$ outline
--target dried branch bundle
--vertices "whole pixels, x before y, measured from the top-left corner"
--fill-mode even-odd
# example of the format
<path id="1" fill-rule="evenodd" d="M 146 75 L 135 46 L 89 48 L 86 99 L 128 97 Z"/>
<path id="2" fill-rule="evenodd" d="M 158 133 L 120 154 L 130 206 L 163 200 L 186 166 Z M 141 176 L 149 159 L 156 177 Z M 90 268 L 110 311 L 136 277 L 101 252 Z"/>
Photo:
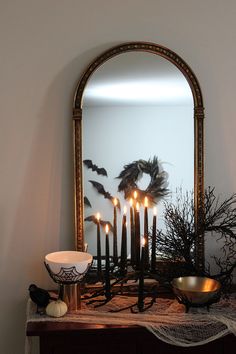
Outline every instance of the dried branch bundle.
<path id="1" fill-rule="evenodd" d="M 236 268 L 236 194 L 232 195 L 223 201 L 215 195 L 215 188 L 208 187 L 204 196 L 204 202 L 205 212 L 201 227 L 205 234 L 209 231 L 216 242 L 220 242 L 221 257 L 213 256 L 214 263 L 218 268 L 219 272 L 215 274 L 211 274 L 210 266 L 205 272 L 206 275 L 219 279 L 225 287 L 231 286 L 233 270 Z M 185 195 L 180 189 L 177 194 L 177 199 L 175 203 L 171 202 L 165 202 L 164 218 L 165 230 L 157 230 L 158 239 L 157 246 L 157 254 L 164 254 L 167 259 L 184 261 L 189 272 L 196 271 L 194 267 L 194 250 L 197 237 L 194 220 L 194 202 L 193 193 L 186 192 Z"/>
<path id="2" fill-rule="evenodd" d="M 183 194 L 181 189 L 177 195 L 177 199 L 175 203 L 166 201 L 164 203 L 165 208 L 164 213 L 164 217 L 165 231 L 161 230 L 158 230 L 157 254 L 163 254 L 167 259 L 178 261 L 181 260 L 184 260 L 192 270 L 194 266 L 194 245 L 196 237 L 195 231 L 194 218 L 194 209 L 193 194 L 189 193 Z"/>
<path id="3" fill-rule="evenodd" d="M 232 284 L 233 272 L 236 267 L 236 195 L 235 193 L 223 201 L 220 201 L 220 198 L 215 196 L 215 189 L 209 187 L 205 192 L 205 214 L 204 227 L 205 233 L 210 232 L 212 235 L 220 245 L 221 257 L 213 256 L 212 257 L 219 270 L 217 274 L 211 275 L 215 278 L 219 278 L 225 289 L 229 289 Z M 210 266 L 208 266 L 207 273 L 211 274 Z"/>

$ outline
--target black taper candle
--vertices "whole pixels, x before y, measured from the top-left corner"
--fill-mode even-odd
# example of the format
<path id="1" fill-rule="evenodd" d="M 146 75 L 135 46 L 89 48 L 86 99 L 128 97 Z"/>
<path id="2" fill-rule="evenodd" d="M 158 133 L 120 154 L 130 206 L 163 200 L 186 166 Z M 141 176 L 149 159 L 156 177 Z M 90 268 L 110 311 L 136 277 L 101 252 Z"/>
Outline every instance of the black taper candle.
<path id="1" fill-rule="evenodd" d="M 140 269 L 139 274 L 139 278 L 138 295 L 138 308 L 140 312 L 143 310 L 144 306 L 144 272 L 145 254 L 145 240 L 143 239 L 141 251 Z"/>
<path id="2" fill-rule="evenodd" d="M 149 257 L 148 232 L 148 199 L 149 198 L 145 197 L 144 202 L 144 265 L 145 269 L 148 269 L 149 265 Z"/>
<path id="3" fill-rule="evenodd" d="M 101 258 L 101 246 L 100 229 L 100 215 L 98 212 L 96 217 L 97 221 L 97 271 L 98 279 L 100 280 L 102 276 Z"/>
<path id="4" fill-rule="evenodd" d="M 139 204 L 137 201 L 136 205 L 135 216 L 135 247 L 136 257 L 135 264 L 137 268 L 139 267 L 140 259 L 140 223 L 139 208 Z"/>
<path id="5" fill-rule="evenodd" d="M 106 234 L 105 249 L 106 247 L 105 261 L 106 259 L 105 268 L 105 297 L 108 299 L 112 298 L 111 297 L 111 293 L 110 276 L 110 260 L 109 243 L 109 226 L 106 224 L 105 230 Z"/>
<path id="6" fill-rule="evenodd" d="M 156 206 L 153 210 L 153 217 L 152 234 L 152 242 L 151 259 L 151 270 L 154 271 L 155 271 L 156 267 L 156 221 L 157 217 L 156 215 L 157 211 L 156 210 Z"/>
<path id="7" fill-rule="evenodd" d="M 134 217 L 133 200 L 131 197 L 130 202 L 130 234 L 131 252 L 131 264 L 134 265 L 135 263 L 136 258 L 136 254 L 135 249 L 136 251 L 135 244 L 135 232 Z"/>
<path id="8" fill-rule="evenodd" d="M 125 275 L 127 264 L 127 233 L 126 216 L 127 209 L 128 208 L 124 207 L 124 212 L 122 220 L 122 231 L 121 248 L 121 274 Z"/>
<path id="9" fill-rule="evenodd" d="M 114 204 L 113 227 L 113 256 L 114 264 L 116 265 L 118 262 L 118 258 L 117 241 L 117 204 L 118 202 L 116 198 L 115 197 L 113 202 Z"/>

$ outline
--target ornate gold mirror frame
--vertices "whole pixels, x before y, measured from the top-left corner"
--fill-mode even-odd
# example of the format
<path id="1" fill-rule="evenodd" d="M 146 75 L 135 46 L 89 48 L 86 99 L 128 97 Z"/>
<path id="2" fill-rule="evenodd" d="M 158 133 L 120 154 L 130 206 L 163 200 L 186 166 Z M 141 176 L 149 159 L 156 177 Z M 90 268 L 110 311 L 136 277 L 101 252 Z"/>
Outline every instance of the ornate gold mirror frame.
<path id="1" fill-rule="evenodd" d="M 204 270 L 204 234 L 200 231 L 201 220 L 204 216 L 203 200 L 204 196 L 204 153 L 203 132 L 204 110 L 201 90 L 197 79 L 194 73 L 184 60 L 171 50 L 157 44 L 142 42 L 132 42 L 119 45 L 108 50 L 91 62 L 79 81 L 75 94 L 73 106 L 73 129 L 74 151 L 74 179 L 75 217 L 75 238 L 76 250 L 80 251 L 84 249 L 84 215 L 83 194 L 82 139 L 82 102 L 84 90 L 87 83 L 92 74 L 102 65 L 110 59 L 122 53 L 138 51 L 153 53 L 166 59 L 172 63 L 182 72 L 189 84 L 192 91 L 194 106 L 194 195 L 195 217 L 196 228 L 198 229 L 198 239 L 196 245 L 196 267 L 200 270 Z"/>

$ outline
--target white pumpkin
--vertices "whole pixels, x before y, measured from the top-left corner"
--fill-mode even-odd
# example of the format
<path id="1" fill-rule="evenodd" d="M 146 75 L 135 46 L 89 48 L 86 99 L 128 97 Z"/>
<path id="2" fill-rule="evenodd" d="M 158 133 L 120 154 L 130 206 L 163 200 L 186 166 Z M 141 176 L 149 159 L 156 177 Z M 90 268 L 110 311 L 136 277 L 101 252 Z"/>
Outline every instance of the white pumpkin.
<path id="1" fill-rule="evenodd" d="M 46 313 L 48 316 L 55 317 L 61 317 L 65 315 L 68 309 L 67 304 L 61 300 L 59 299 L 60 300 L 52 301 L 47 305 L 46 309 Z"/>

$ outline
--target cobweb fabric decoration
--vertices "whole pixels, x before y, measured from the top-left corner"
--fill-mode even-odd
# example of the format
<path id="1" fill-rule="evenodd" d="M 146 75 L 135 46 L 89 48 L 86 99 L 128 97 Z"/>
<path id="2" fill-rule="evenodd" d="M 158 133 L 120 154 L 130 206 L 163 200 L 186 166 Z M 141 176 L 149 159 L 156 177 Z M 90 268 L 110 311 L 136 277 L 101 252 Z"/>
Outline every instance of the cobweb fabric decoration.
<path id="1" fill-rule="evenodd" d="M 166 324 L 164 319 L 163 322 L 158 328 L 154 325 L 147 325 L 146 328 L 150 331 L 157 337 L 161 340 L 167 343 L 178 346 L 188 347 L 193 346 L 202 345 L 217 339 L 229 333 L 227 324 L 224 324 L 217 320 L 206 318 L 204 315 L 201 319 L 199 315 L 196 322 L 192 322 L 192 319 L 189 323 L 185 323 L 186 319 L 178 318 L 177 322 L 175 326 L 171 326 L 168 320 Z M 229 327 L 230 325 L 230 321 L 231 320 L 227 319 Z"/>
<path id="2" fill-rule="evenodd" d="M 161 340 L 167 343 L 178 346 L 187 347 L 202 345 L 217 339 L 226 335 L 232 333 L 236 336 L 236 297 L 226 300 L 222 300 L 216 304 L 212 305 L 209 312 L 204 308 L 191 308 L 189 313 L 185 313 L 185 308 L 175 300 L 157 298 L 157 303 L 144 313 L 131 314 L 130 311 L 114 313 L 109 312 L 136 302 L 136 298 L 121 296 L 116 296 L 107 304 L 99 308 L 93 308 L 93 306 L 88 306 L 83 300 L 82 307 L 78 314 L 67 314 L 64 318 L 54 319 L 35 314 L 35 308 L 33 303 L 29 300 L 28 307 L 28 313 L 27 317 L 28 321 L 55 321 L 102 324 L 139 325 L 146 328 Z"/>

